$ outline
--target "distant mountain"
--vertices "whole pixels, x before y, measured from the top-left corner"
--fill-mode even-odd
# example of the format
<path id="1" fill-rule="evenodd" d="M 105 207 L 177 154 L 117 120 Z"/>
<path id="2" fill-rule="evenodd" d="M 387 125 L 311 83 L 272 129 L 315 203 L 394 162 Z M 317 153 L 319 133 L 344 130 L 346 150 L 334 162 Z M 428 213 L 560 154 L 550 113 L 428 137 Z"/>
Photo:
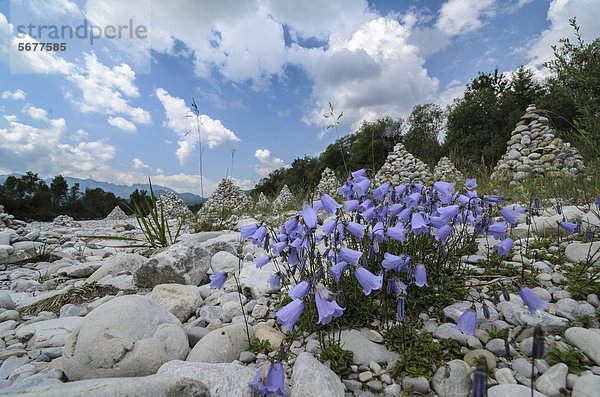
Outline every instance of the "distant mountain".
<path id="1" fill-rule="evenodd" d="M 137 189 L 149 191 L 149 184 L 133 184 L 132 186 L 120 185 L 108 182 L 101 182 L 91 179 L 83 179 L 68 177 L 64 177 L 70 187 L 76 183 L 79 183 L 79 188 L 82 193 L 88 188 L 92 189 L 99 188 L 106 192 L 112 192 L 115 196 L 128 199 L 131 193 Z M 191 205 L 206 201 L 201 196 L 191 193 L 179 193 L 167 187 L 153 184 L 153 191 L 158 198 L 162 193 L 167 192 L 173 193 L 183 200 L 186 204 Z M 8 175 L 0 175 L 0 184 L 4 184 L 7 177 L 12 175 L 18 178 L 21 177 L 21 174 L 10 174 Z M 44 180 L 49 187 L 53 178 L 46 178 Z"/>

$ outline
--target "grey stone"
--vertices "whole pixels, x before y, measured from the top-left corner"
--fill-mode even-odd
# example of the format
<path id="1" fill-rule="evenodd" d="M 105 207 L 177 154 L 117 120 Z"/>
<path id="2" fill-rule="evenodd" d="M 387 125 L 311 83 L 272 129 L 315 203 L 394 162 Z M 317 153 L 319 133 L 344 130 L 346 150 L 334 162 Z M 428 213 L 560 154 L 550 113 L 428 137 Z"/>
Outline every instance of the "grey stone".
<path id="1" fill-rule="evenodd" d="M 598 365 L 600 365 L 600 334 L 584 328 L 576 327 L 571 327 L 565 333 L 566 342 L 578 348 L 594 362 Z"/>
<path id="2" fill-rule="evenodd" d="M 476 358 L 483 356 L 486 361 L 488 369 L 492 369 L 496 367 L 497 363 L 496 356 L 491 352 L 487 350 L 483 349 L 477 349 L 471 351 L 466 354 L 463 359 L 468 365 L 473 367 L 476 366 Z"/>
<path id="3" fill-rule="evenodd" d="M 489 341 L 486 345 L 486 349 L 498 356 L 506 356 L 506 348 L 505 343 L 503 339 L 496 338 Z M 509 353 L 512 357 L 516 353 L 513 347 L 509 345 Z"/>
<path id="4" fill-rule="evenodd" d="M 597 261 L 600 257 L 600 241 L 588 243 L 572 243 L 568 245 L 565 249 L 565 255 L 570 262 L 577 263 L 590 261 L 592 262 Z"/>
<path id="5" fill-rule="evenodd" d="M 64 346 L 71 332 L 79 326 L 84 319 L 80 317 L 63 317 L 60 318 L 36 322 L 22 326 L 17 328 L 15 334 L 21 340 L 28 340 L 27 345 L 29 349 L 34 348 L 39 349 L 49 347 L 60 347 Z"/>
<path id="6" fill-rule="evenodd" d="M 461 360 L 452 360 L 439 368 L 433 377 L 432 382 L 432 389 L 441 397 L 467 397 L 471 389 L 472 381 L 470 375 L 470 368 L 467 363 Z"/>
<path id="7" fill-rule="evenodd" d="M 514 371 L 523 376 L 527 377 L 531 377 L 531 368 L 532 364 L 531 361 L 526 360 L 522 358 L 517 358 L 512 361 L 512 367 Z M 534 375 L 537 375 L 538 372 L 537 369 L 534 369 Z M 527 356 L 531 356 L 530 352 Z"/>
<path id="8" fill-rule="evenodd" d="M 30 359 L 27 357 L 16 357 L 12 356 L 5 360 L 0 367 L 0 379 L 7 379 L 15 369 L 30 362 Z"/>
<path id="9" fill-rule="evenodd" d="M 210 332 L 198 341 L 187 357 L 185 361 L 196 362 L 219 363 L 231 362 L 238 359 L 241 352 L 246 351 L 250 348 L 245 324 L 235 324 L 217 329 Z M 251 340 L 254 338 L 254 329 L 248 326 Z"/>
<path id="10" fill-rule="evenodd" d="M 344 387 L 338 376 L 332 371 L 317 360 L 310 354 L 305 352 L 300 354 L 296 359 L 292 372 L 291 383 L 291 397 L 315 397 L 319 396 L 344 397 Z"/>
<path id="11" fill-rule="evenodd" d="M 600 389 L 600 376 L 597 376 L 590 373 L 586 373 L 579 377 L 575 384 L 573 388 L 572 397 L 592 397 L 597 396 Z"/>
<path id="12" fill-rule="evenodd" d="M 215 275 L 216 274 L 222 272 L 234 272 L 238 270 L 239 262 L 239 258 L 231 253 L 226 251 L 220 251 L 213 255 L 211 261 L 211 267 Z"/>
<path id="13" fill-rule="evenodd" d="M 517 380 L 515 379 L 513 375 L 513 371 L 509 368 L 500 368 L 495 370 L 495 377 L 498 383 L 501 384 L 517 384 Z"/>
<path id="14" fill-rule="evenodd" d="M 342 379 L 343 384 L 346 386 L 346 389 L 352 392 L 359 390 L 362 388 L 362 382 L 355 380 Z"/>
<path id="15" fill-rule="evenodd" d="M 91 275 L 86 279 L 86 283 L 90 283 L 97 282 L 108 275 L 115 277 L 120 273 L 125 271 L 133 274 L 136 271 L 144 264 L 148 263 L 148 259 L 140 255 L 131 253 L 117 253 L 117 254 L 103 260 L 101 266 Z"/>
<path id="16" fill-rule="evenodd" d="M 15 308 L 15 304 L 12 299 L 10 295 L 4 291 L 0 291 L 0 308 L 8 309 L 11 310 Z"/>
<path id="17" fill-rule="evenodd" d="M 240 305 L 240 299 L 242 305 L 246 304 L 247 300 L 246 296 L 237 292 L 232 292 L 224 294 L 221 298 L 220 301 L 221 306 L 229 302 L 234 302 L 239 305 Z"/>
<path id="18" fill-rule="evenodd" d="M 566 364 L 562 363 L 559 363 L 552 366 L 539 377 L 535 382 L 535 386 L 537 390 L 551 397 L 556 397 L 561 396 L 560 389 L 566 387 L 566 379 L 568 372 L 568 368 Z"/>
<path id="19" fill-rule="evenodd" d="M 57 273 L 60 276 L 64 276 L 76 278 L 79 278 L 91 276 L 92 274 L 102 266 L 102 262 L 88 262 L 80 264 L 61 268 Z"/>
<path id="20" fill-rule="evenodd" d="M 494 386 L 488 389 L 487 397 L 504 397 L 508 396 L 513 397 L 531 397 L 531 388 L 523 385 L 507 384 L 502 384 Z M 547 397 L 546 395 L 534 390 L 534 397 Z"/>
<path id="21" fill-rule="evenodd" d="M 163 364 L 158 371 L 159 375 L 177 376 L 195 380 L 197 382 L 207 386 L 212 397 L 225 396 L 250 397 L 254 396 L 251 389 L 248 385 L 254 378 L 258 370 L 232 363 L 213 363 L 191 362 L 175 360 Z"/>
<path id="22" fill-rule="evenodd" d="M 157 374 L 143 377 L 101 378 L 65 383 L 59 381 L 18 389 L 19 396 L 40 397 L 86 396 L 91 397 L 115 396 L 146 397 L 179 396 L 210 397 L 211 395 L 206 386 L 202 383 L 187 377 L 174 376 L 173 374 Z"/>
<path id="23" fill-rule="evenodd" d="M 209 323 L 214 320 L 217 319 L 221 321 L 223 320 L 223 309 L 219 306 L 203 306 L 200 310 L 198 314 L 198 318 L 203 318 Z"/>
<path id="24" fill-rule="evenodd" d="M 424 394 L 428 394 L 430 390 L 430 385 L 428 380 L 424 376 L 414 377 L 405 376 L 402 380 L 402 385 L 405 390 L 410 390 Z"/>
<path id="25" fill-rule="evenodd" d="M 434 333 L 434 337 L 438 338 L 451 339 L 455 340 L 463 346 L 467 344 L 467 336 L 461 331 L 455 328 L 454 329 L 455 324 L 445 323 L 437 327 Z"/>
<path id="26" fill-rule="evenodd" d="M 593 306 L 597 308 L 598 307 L 600 307 L 600 300 L 596 294 L 588 294 L 587 297 L 587 302 L 591 304 Z"/>
<path id="27" fill-rule="evenodd" d="M 343 330 L 341 333 L 341 340 L 342 348 L 353 352 L 354 354 L 353 362 L 356 364 L 363 364 L 368 365 L 371 361 L 375 361 L 379 363 L 385 363 L 389 360 L 399 359 L 401 357 L 398 353 L 389 351 L 382 345 L 373 342 L 368 339 L 368 330 L 365 329 L 361 330 Z"/>
<path id="28" fill-rule="evenodd" d="M 256 360 L 256 354 L 246 351 L 244 351 L 240 353 L 239 361 L 246 364 L 253 362 Z"/>
<path id="29" fill-rule="evenodd" d="M 147 296 L 151 299 L 170 312 L 182 322 L 185 322 L 203 302 L 198 287 L 190 285 L 170 284 L 161 284 L 154 287 L 151 293 Z"/>
<path id="30" fill-rule="evenodd" d="M 88 314 L 68 338 L 59 366 L 70 380 L 87 379 L 108 376 L 142 376 L 154 373 L 166 361 L 185 358 L 189 350 L 187 337 L 178 319 L 151 299 L 136 295 L 125 295 L 106 302 Z"/>
<path id="31" fill-rule="evenodd" d="M 393 384 L 386 387 L 385 387 L 384 391 L 384 395 L 386 396 L 390 396 L 397 397 L 401 396 L 402 390 L 400 385 L 396 384 Z"/>
<path id="32" fill-rule="evenodd" d="M 239 276 L 239 282 L 245 295 L 251 295 L 252 299 L 257 299 L 267 294 L 275 291 L 276 289 L 271 288 L 268 280 L 277 270 L 273 262 L 270 262 L 263 266 L 262 268 L 258 269 L 253 262 L 245 262 Z"/>

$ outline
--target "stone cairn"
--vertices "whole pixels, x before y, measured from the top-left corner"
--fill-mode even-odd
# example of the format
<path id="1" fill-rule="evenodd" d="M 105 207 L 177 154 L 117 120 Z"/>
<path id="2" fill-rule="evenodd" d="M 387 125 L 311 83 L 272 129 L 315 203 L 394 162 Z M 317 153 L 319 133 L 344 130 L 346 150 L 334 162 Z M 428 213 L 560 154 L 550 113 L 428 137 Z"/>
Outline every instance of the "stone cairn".
<path id="1" fill-rule="evenodd" d="M 337 179 L 334 171 L 327 167 L 326 167 L 321 176 L 321 179 L 316 189 L 317 198 L 320 198 L 323 194 L 327 194 L 334 198 L 338 195 L 338 190 L 341 185 Z"/>
<path id="2" fill-rule="evenodd" d="M 434 177 L 435 181 L 454 182 L 462 183 L 466 180 L 463 175 L 454 165 L 448 157 L 442 157 L 434 168 Z"/>
<path id="3" fill-rule="evenodd" d="M 227 179 L 222 179 L 214 192 L 198 212 L 198 218 L 200 222 L 212 221 L 221 217 L 224 211 L 242 211 L 252 209 L 253 205 L 252 199 L 247 195 L 238 187 L 233 184 L 231 180 Z"/>
<path id="4" fill-rule="evenodd" d="M 14 215 L 11 215 L 5 212 L 4 211 L 4 206 L 0 204 L 0 230 L 7 229 L 11 229 L 16 230 L 27 225 L 27 223 L 23 221 L 14 219 Z"/>
<path id="5" fill-rule="evenodd" d="M 433 177 L 427 165 L 407 151 L 403 144 L 399 143 L 394 146 L 392 153 L 390 152 L 384 164 L 375 176 L 374 185 L 376 187 L 386 182 L 393 186 L 396 186 L 404 183 L 417 182 L 428 184 L 433 184 Z"/>
<path id="6" fill-rule="evenodd" d="M 287 185 L 284 185 L 277 198 L 273 202 L 273 206 L 274 210 L 281 210 L 291 205 L 294 201 L 294 197 Z"/>
<path id="7" fill-rule="evenodd" d="M 157 201 L 157 204 L 160 212 L 160 206 L 162 203 L 163 213 L 167 219 L 179 219 L 183 217 L 187 220 L 191 219 L 193 216 L 193 214 L 183 200 L 178 197 L 173 193 L 169 192 L 166 192 L 161 195 Z"/>
<path id="8" fill-rule="evenodd" d="M 256 206 L 258 207 L 265 208 L 270 206 L 271 204 L 267 197 L 265 196 L 263 192 L 261 192 L 257 200 Z"/>
<path id="9" fill-rule="evenodd" d="M 55 217 L 52 223 L 54 226 L 71 227 L 80 227 L 80 224 L 77 222 L 71 217 L 67 215 L 60 215 L 56 217 Z"/>
<path id="10" fill-rule="evenodd" d="M 113 220 L 117 221 L 122 220 L 128 220 L 129 218 L 118 205 L 117 205 L 105 219 L 106 220 Z"/>
<path id="11" fill-rule="evenodd" d="M 525 114 L 516 125 L 507 144 L 507 151 L 498 162 L 491 177 L 508 182 L 512 186 L 516 185 L 529 175 L 535 175 L 556 176 L 562 174 L 575 176 L 585 169 L 583 160 L 576 149 L 571 147 L 569 143 L 565 143 L 559 138 L 555 136 L 549 124 L 548 118 L 542 116 L 543 111 L 536 109 L 535 105 L 528 105 Z"/>

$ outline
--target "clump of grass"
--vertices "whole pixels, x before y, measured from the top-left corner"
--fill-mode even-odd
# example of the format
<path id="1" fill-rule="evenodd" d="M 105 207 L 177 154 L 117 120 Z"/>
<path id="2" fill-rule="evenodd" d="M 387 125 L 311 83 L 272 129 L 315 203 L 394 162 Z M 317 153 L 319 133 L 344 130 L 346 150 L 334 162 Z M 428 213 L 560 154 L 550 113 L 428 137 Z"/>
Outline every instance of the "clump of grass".
<path id="1" fill-rule="evenodd" d="M 343 378 L 347 377 L 352 371 L 350 366 L 353 361 L 354 352 L 342 349 L 339 345 L 333 342 L 323 344 L 320 359 L 323 362 L 329 361 L 331 365 L 331 370 L 335 372 L 339 376 Z"/>
<path id="2" fill-rule="evenodd" d="M 562 351 L 556 348 L 548 354 L 548 360 L 550 364 L 565 363 L 568 367 L 570 372 L 579 375 L 581 372 L 581 366 L 583 363 L 588 361 L 584 354 L 579 350 L 569 345 L 568 350 Z"/>

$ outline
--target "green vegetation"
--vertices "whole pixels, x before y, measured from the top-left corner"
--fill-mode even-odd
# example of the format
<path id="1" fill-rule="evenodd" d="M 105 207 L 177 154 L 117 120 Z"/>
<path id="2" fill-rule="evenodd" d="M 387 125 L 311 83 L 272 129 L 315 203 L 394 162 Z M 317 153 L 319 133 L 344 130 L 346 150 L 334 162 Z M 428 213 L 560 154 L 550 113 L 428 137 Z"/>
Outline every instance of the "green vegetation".
<path id="1" fill-rule="evenodd" d="M 567 365 L 569 369 L 569 372 L 579 375 L 581 371 L 580 369 L 583 362 L 587 362 L 588 361 L 584 354 L 579 350 L 569 345 L 568 350 L 562 351 L 557 348 L 553 349 L 553 351 L 548 353 L 548 359 L 549 363 L 553 365 L 559 363 L 563 363 Z"/>
<path id="2" fill-rule="evenodd" d="M 330 361 L 331 365 L 331 370 L 344 379 L 352 372 L 350 366 L 353 362 L 354 352 L 342 349 L 338 344 L 330 342 L 324 344 L 320 358 L 322 362 Z"/>
<path id="3" fill-rule="evenodd" d="M 269 340 L 265 339 L 266 340 L 261 340 L 257 338 L 256 338 L 252 340 L 249 351 L 255 354 L 259 354 L 260 353 L 264 354 L 268 354 L 272 352 L 273 350 Z"/>

